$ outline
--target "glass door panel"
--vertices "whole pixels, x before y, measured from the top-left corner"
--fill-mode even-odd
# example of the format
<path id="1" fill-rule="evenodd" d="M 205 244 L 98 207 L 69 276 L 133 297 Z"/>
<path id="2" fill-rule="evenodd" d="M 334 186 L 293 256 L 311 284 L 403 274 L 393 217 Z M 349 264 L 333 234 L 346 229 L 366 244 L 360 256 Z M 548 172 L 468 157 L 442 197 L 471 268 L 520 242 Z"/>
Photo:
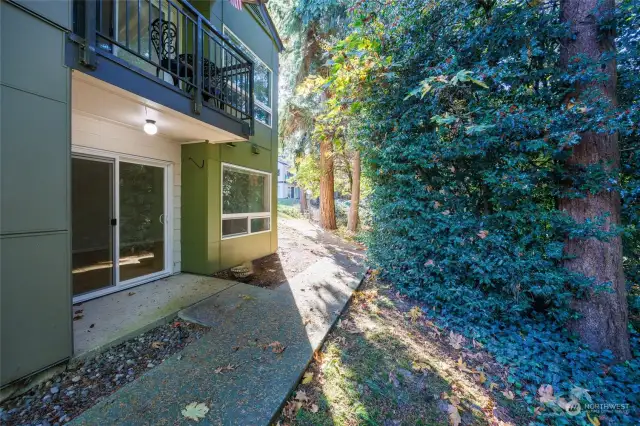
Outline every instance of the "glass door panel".
<path id="1" fill-rule="evenodd" d="M 120 161 L 119 166 L 119 278 L 121 282 L 166 270 L 165 259 L 165 216 L 165 167 L 161 167 Z"/>
<path id="2" fill-rule="evenodd" d="M 114 161 L 77 157 L 72 157 L 72 271 L 73 295 L 75 296 L 102 289 L 114 285 L 113 251 L 113 239 L 115 222 L 111 222 L 115 216 L 113 210 L 113 195 Z"/>

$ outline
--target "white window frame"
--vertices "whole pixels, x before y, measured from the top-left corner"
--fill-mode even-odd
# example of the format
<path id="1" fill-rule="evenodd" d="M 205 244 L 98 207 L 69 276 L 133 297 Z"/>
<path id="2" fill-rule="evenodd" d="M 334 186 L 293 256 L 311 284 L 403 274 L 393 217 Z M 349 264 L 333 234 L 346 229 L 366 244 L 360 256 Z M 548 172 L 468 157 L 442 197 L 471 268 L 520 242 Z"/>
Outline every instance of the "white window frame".
<path id="1" fill-rule="evenodd" d="M 221 211 L 220 234 L 222 240 L 237 238 L 271 232 L 272 228 L 272 222 L 271 213 L 273 201 L 272 200 L 272 190 L 271 186 L 272 178 L 272 173 L 263 171 L 240 166 L 234 164 L 222 162 L 221 167 L 220 205 Z M 224 175 L 225 167 L 227 168 L 240 170 L 260 175 L 263 175 L 267 177 L 267 195 L 269 203 L 269 211 L 252 213 L 241 213 L 225 214 L 224 211 L 223 187 L 224 183 Z M 225 219 L 241 219 L 246 217 L 247 223 L 247 233 L 238 234 L 234 234 L 226 236 L 223 235 L 223 223 Z M 265 219 L 269 219 L 269 229 L 264 231 L 252 232 L 251 227 L 251 219 Z"/>
<path id="2" fill-rule="evenodd" d="M 264 67 L 268 69 L 270 73 L 269 81 L 270 99 L 272 105 L 273 103 L 273 70 L 262 60 L 244 43 L 240 37 L 239 37 L 225 25 L 223 25 L 223 34 L 229 33 L 250 53 L 254 62 L 260 62 Z M 273 116 L 272 107 L 265 104 L 257 100 L 254 93 L 253 97 L 254 105 L 259 107 L 269 114 L 270 119 L 269 124 L 257 119 L 254 112 L 254 117 L 256 121 L 272 129 Z M 233 90 L 237 90 L 245 94 L 246 94 L 244 90 L 232 86 Z M 253 84 L 255 91 L 255 80 Z M 224 61 L 224 54 L 223 56 L 223 63 Z"/>

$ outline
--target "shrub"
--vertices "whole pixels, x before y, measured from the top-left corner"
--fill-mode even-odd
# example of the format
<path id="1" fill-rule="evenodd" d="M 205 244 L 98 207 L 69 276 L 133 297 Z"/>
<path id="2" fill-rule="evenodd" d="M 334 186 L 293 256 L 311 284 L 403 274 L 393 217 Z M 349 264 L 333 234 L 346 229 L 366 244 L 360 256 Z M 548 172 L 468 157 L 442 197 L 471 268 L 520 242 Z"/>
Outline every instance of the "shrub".
<path id="1" fill-rule="evenodd" d="M 554 2 L 468 1 L 424 2 L 411 0 L 387 3 L 382 9 L 377 2 L 357 3 L 352 34 L 333 46 L 331 61 L 335 94 L 328 102 L 336 104 L 323 122 L 350 114 L 362 151 L 365 172 L 372 185 L 371 206 L 372 229 L 368 237 L 369 256 L 387 279 L 407 294 L 430 303 L 430 316 L 465 334 L 483 341 L 500 362 L 514 365 L 511 380 L 521 395 L 534 401 L 538 385 L 546 383 L 567 392 L 573 385 L 592 390 L 596 402 L 631 403 L 631 412 L 603 415 L 612 424 L 632 424 L 638 413 L 639 362 L 612 367 L 611 354 L 594 354 L 564 330 L 566 322 L 576 316 L 570 305 L 593 282 L 563 267 L 565 239 L 609 238 L 623 231 L 626 257 L 625 268 L 631 283 L 637 279 L 638 240 L 638 156 L 623 154 L 621 171 L 602 164 L 580 168 L 568 164 L 570 149 L 580 141 L 579 132 L 618 133 L 625 153 L 637 152 L 640 81 L 638 74 L 639 4 L 632 1 L 617 2 L 616 16 L 598 16 L 601 30 L 608 31 L 618 18 L 620 85 L 620 107 L 606 103 L 596 90 L 587 88 L 579 102 L 571 97 L 576 82 L 589 82 L 602 78 L 601 70 L 610 58 L 574 57 L 567 72 L 559 67 L 562 38 L 570 36 Z M 602 191 L 620 191 L 623 197 L 623 227 L 605 232 L 599 227 L 605 216 L 579 225 L 555 206 L 559 197 L 584 197 Z M 546 411 L 537 417 L 540 422 L 589 424 L 585 412 L 569 419 Z M 639 357 L 637 333 L 631 329 L 634 355 Z"/>

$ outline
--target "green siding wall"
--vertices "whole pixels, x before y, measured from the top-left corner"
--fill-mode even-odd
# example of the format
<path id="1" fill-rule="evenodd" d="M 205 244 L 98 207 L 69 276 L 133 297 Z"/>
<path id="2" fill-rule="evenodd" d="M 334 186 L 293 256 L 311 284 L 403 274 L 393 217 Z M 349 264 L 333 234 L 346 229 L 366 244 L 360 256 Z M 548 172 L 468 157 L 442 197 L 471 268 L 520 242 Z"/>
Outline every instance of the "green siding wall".
<path id="1" fill-rule="evenodd" d="M 259 147 L 259 154 L 254 154 L 250 143 L 244 142 L 232 147 L 225 144 L 216 144 L 200 143 L 182 145 L 182 221 L 181 226 L 182 244 L 182 271 L 203 274 L 209 274 L 273 253 L 277 248 L 277 242 L 276 215 L 275 197 L 272 196 L 272 231 L 267 233 L 222 240 L 221 235 L 221 171 L 222 163 L 229 163 L 253 169 L 272 172 L 274 163 L 272 151 Z M 272 195 L 275 190 L 275 181 L 272 176 Z"/>
<path id="2" fill-rule="evenodd" d="M 65 33 L 61 27 L 69 27 L 70 5 L 67 1 L 45 2 L 35 0 L 18 2 L 52 22 L 48 22 L 6 2 L 0 3 L 0 127 L 0 281 L 0 340 L 1 355 L 0 384 L 5 384 L 70 357 L 72 353 L 72 326 L 71 322 L 69 172 L 70 164 L 70 71 L 63 63 Z"/>
<path id="3" fill-rule="evenodd" d="M 183 271 L 204 274 L 210 274 L 275 252 L 278 246 L 277 233 L 277 194 L 278 118 L 277 114 L 278 60 L 278 51 L 272 39 L 246 9 L 239 11 L 225 1 L 196 0 L 191 3 L 221 31 L 225 25 L 237 36 L 262 60 L 273 70 L 272 91 L 272 127 L 255 121 L 255 135 L 251 137 L 249 142 L 239 143 L 234 147 L 223 144 L 210 144 L 204 143 L 183 145 L 182 150 L 182 265 Z M 223 240 L 221 238 L 221 166 L 223 162 L 272 173 L 271 232 Z M 252 145 L 257 146 L 260 154 L 252 154 Z M 197 167 L 204 164 L 203 168 Z"/>

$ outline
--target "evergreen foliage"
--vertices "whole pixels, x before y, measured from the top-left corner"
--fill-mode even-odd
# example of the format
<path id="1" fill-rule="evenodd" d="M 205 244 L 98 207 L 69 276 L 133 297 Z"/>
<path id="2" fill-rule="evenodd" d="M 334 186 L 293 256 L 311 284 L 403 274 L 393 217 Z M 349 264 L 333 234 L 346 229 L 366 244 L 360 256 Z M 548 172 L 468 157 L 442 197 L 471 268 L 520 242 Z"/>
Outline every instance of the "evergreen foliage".
<path id="1" fill-rule="evenodd" d="M 567 394 L 576 386 L 590 390 L 595 402 L 630 403 L 630 412 L 604 413 L 600 418 L 614 424 L 636 424 L 639 415 L 640 351 L 637 332 L 631 329 L 635 360 L 612 368 L 610 354 L 594 354 L 582 346 L 563 329 L 574 316 L 570 301 L 583 296 L 591 281 L 562 267 L 566 238 L 607 238 L 623 232 L 627 285 L 633 295 L 638 286 L 640 249 L 640 128 L 639 2 L 632 0 L 618 1 L 615 16 L 604 16 L 593 11 L 602 32 L 618 29 L 618 106 L 606 101 L 595 88 L 587 88 L 578 101 L 572 95 L 576 81 L 587 85 L 605 78 L 602 69 L 612 58 L 574 57 L 568 72 L 560 68 L 560 42 L 571 35 L 559 18 L 559 1 L 481 0 L 355 2 L 350 11 L 353 21 L 348 36 L 328 46 L 330 74 L 310 76 L 300 90 L 329 93 L 324 109 L 315 117 L 314 132 L 317 138 L 340 138 L 353 134 L 360 143 L 365 171 L 372 184 L 372 231 L 368 239 L 369 255 L 388 280 L 408 294 L 431 303 L 430 317 L 484 343 L 500 362 L 513 365 L 512 382 L 521 396 L 534 403 L 537 387 L 548 382 Z M 556 208 L 558 197 L 583 197 L 603 190 L 621 192 L 623 200 L 623 225 L 606 233 L 598 226 L 607 218 L 597 217 L 581 225 Z M 584 131 L 619 133 L 622 152 L 621 170 L 604 163 L 578 169 L 565 163 Z M 590 424 L 586 412 L 568 418 L 547 405 L 534 412 L 539 424 Z M 609 291 L 605 282 L 600 291 Z"/>

